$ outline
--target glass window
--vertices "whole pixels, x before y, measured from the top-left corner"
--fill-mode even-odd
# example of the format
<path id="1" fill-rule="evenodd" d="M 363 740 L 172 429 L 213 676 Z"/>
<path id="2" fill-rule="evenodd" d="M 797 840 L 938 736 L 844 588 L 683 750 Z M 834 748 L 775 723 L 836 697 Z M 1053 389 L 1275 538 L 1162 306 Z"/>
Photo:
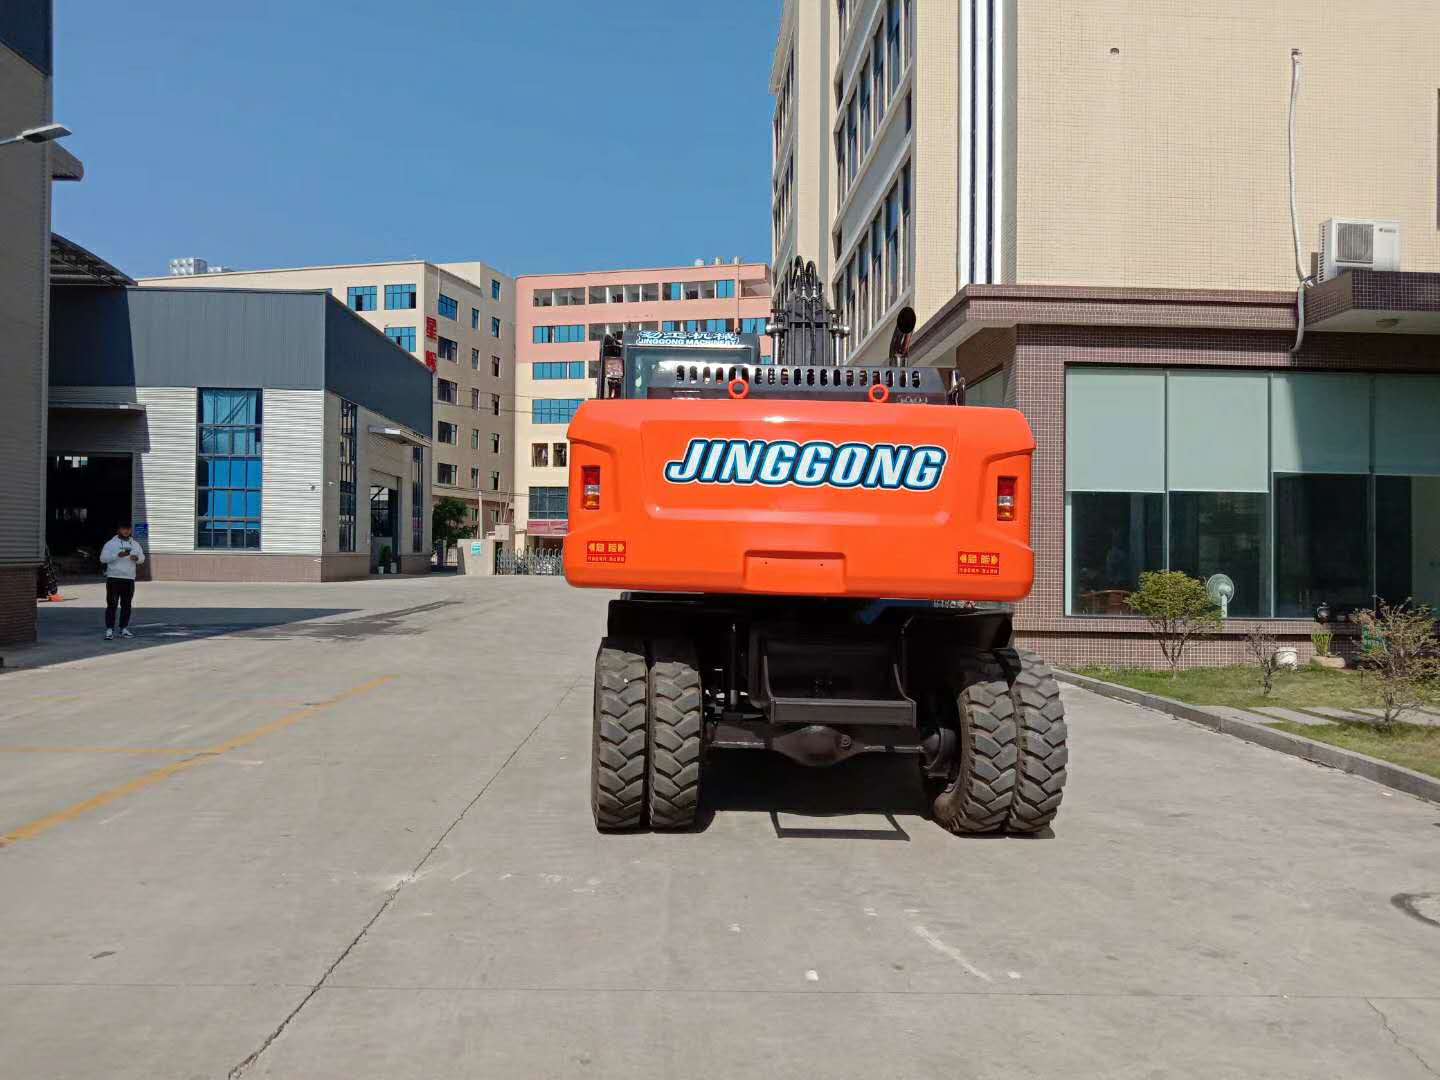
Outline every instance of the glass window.
<path id="1" fill-rule="evenodd" d="M 438 295 L 437 307 L 439 315 L 453 320 L 457 318 L 458 314 L 458 301 L 442 293 Z"/>
<path id="2" fill-rule="evenodd" d="M 557 361 L 555 362 L 536 362 L 532 364 L 533 378 L 537 380 L 556 380 L 584 378 L 586 373 L 586 361 L 573 361 L 567 362 Z"/>
<path id="3" fill-rule="evenodd" d="M 493 300 L 500 300 L 502 295 L 502 289 L 501 282 L 497 279 L 491 279 L 491 295 Z"/>
<path id="4" fill-rule="evenodd" d="M 260 390 L 201 389 L 198 394 L 197 458 L 197 548 L 260 549 L 263 462 L 261 457 L 262 401 Z"/>
<path id="5" fill-rule="evenodd" d="M 534 520 L 564 520 L 568 518 L 568 487 L 530 487 L 529 492 L 529 519 Z"/>
<path id="6" fill-rule="evenodd" d="M 500 488 L 501 473 L 497 471 L 492 471 L 490 474 L 490 490 L 498 492 Z"/>
<path id="7" fill-rule="evenodd" d="M 1168 486 L 1173 490 L 1229 492 L 1268 492 L 1269 465 L 1267 452 L 1268 378 L 1267 373 L 1170 371 L 1167 381 L 1167 434 Z"/>
<path id="8" fill-rule="evenodd" d="M 1068 498 L 1071 539 L 1070 577 L 1070 608 L 1073 615 L 1125 615 L 1131 613 L 1124 598 L 1138 586 L 1141 572 L 1164 569 L 1164 495 L 1159 493 L 1073 492 Z"/>
<path id="9" fill-rule="evenodd" d="M 501 450 L 501 435 L 495 431 L 490 434 L 490 452 L 498 454 Z"/>
<path id="10" fill-rule="evenodd" d="M 1010 407 L 1009 376 L 1007 371 L 1002 369 L 984 377 L 966 387 L 964 404 L 968 406 L 985 407 Z"/>
<path id="11" fill-rule="evenodd" d="M 568 424 L 574 416 L 583 399 L 535 399 L 532 403 L 532 422 L 539 424 Z"/>
<path id="12" fill-rule="evenodd" d="M 480 490 L 480 469 L 477 467 L 471 467 L 470 472 L 470 487 L 474 490 Z M 472 507 L 472 517 L 474 512 Z"/>
<path id="13" fill-rule="evenodd" d="M 735 295 L 735 280 L 722 280 L 716 282 L 716 298 L 733 298 Z"/>
<path id="14" fill-rule="evenodd" d="M 497 317 L 492 317 L 490 321 L 491 323 L 491 328 L 490 332 L 492 337 L 497 339 L 501 337 L 501 320 Z"/>
<path id="15" fill-rule="evenodd" d="M 365 286 L 348 288 L 348 306 L 354 311 L 372 311 L 376 309 L 377 303 L 377 286 Z"/>
<path id="16" fill-rule="evenodd" d="M 1070 367 L 1066 373 L 1066 487 L 1072 491 L 1164 492 L 1165 488 L 1165 372 L 1130 369 Z"/>
<path id="17" fill-rule="evenodd" d="M 499 394 L 491 393 L 491 410 L 493 415 L 499 416 L 501 412 L 501 398 Z"/>
<path id="18" fill-rule="evenodd" d="M 1440 476 L 1440 379 L 1433 376 L 1385 376 L 1375 379 L 1375 472 L 1383 474 Z"/>
<path id="19" fill-rule="evenodd" d="M 1311 618 L 1320 603 L 1327 603 L 1335 614 L 1370 605 L 1371 525 L 1368 476 L 1275 474 L 1274 478 L 1276 567 L 1276 616 Z"/>
<path id="20" fill-rule="evenodd" d="M 768 323 L 768 319 L 761 317 L 757 318 L 743 318 L 741 324 L 741 333 L 746 334 L 765 335 Z"/>
<path id="21" fill-rule="evenodd" d="M 455 464 L 443 463 L 437 463 L 436 468 L 437 483 L 442 486 L 458 487 L 458 468 Z"/>
<path id="22" fill-rule="evenodd" d="M 531 461 L 532 467 L 549 467 L 549 463 L 550 443 L 534 443 L 532 446 L 532 457 Z"/>
<path id="23" fill-rule="evenodd" d="M 1381 476 L 1376 478 L 1377 549 L 1376 554 L 1376 593 L 1380 599 L 1393 603 L 1413 600 L 1440 610 L 1440 477 L 1421 477 Z"/>
<path id="24" fill-rule="evenodd" d="M 556 442 L 553 447 L 553 452 L 554 464 L 558 467 L 562 467 L 566 466 L 568 458 L 568 444 L 564 442 Z"/>
<path id="25" fill-rule="evenodd" d="M 458 351 L 459 347 L 456 341 L 440 336 L 438 338 L 437 351 L 439 356 L 444 359 L 451 362 L 458 362 Z"/>
<path id="26" fill-rule="evenodd" d="M 900 0 L 887 0 L 886 30 L 889 62 L 889 88 L 892 94 L 898 83 L 902 65 L 901 54 L 901 13 Z"/>
<path id="27" fill-rule="evenodd" d="M 357 429 L 358 407 L 353 403 L 342 399 L 340 421 L 337 545 L 340 552 L 354 552 L 356 548 L 356 535 L 357 509 L 356 505 L 357 447 Z"/>
<path id="28" fill-rule="evenodd" d="M 470 448 L 473 450 L 478 450 L 480 446 L 480 430 L 472 428 L 470 439 Z"/>
<path id="29" fill-rule="evenodd" d="M 444 421 L 437 421 L 437 441 L 442 443 L 454 445 L 457 441 L 458 427 L 454 424 Z"/>
<path id="30" fill-rule="evenodd" d="M 477 411 L 480 407 L 480 390 L 477 388 L 471 388 L 470 393 L 470 408 Z"/>
<path id="31" fill-rule="evenodd" d="M 868 61 L 863 68 L 859 78 L 858 94 L 861 143 L 860 143 L 862 155 L 867 152 L 871 144 L 872 129 L 871 116 L 870 81 L 871 77 Z"/>
<path id="32" fill-rule="evenodd" d="M 385 285 L 385 306 L 387 310 L 416 309 L 416 286 L 412 284 Z"/>
<path id="33" fill-rule="evenodd" d="M 1170 568 L 1207 581 L 1214 574 L 1226 574 L 1235 585 L 1235 594 L 1228 607 L 1229 616 L 1268 617 L 1270 613 L 1269 563 L 1267 537 L 1268 496 L 1260 492 L 1171 492 L 1170 497 Z"/>
<path id="34" fill-rule="evenodd" d="M 472 307 L 471 322 L 472 330 L 478 330 L 480 326 L 480 309 Z"/>
<path id="35" fill-rule="evenodd" d="M 491 355 L 491 371 L 493 377 L 500 377 L 502 368 L 501 357 Z"/>
<path id="36" fill-rule="evenodd" d="M 578 325 L 550 326 L 536 326 L 533 331 L 532 342 L 537 344 L 550 343 L 577 343 L 585 341 L 587 329 L 583 323 Z M 499 319 L 492 319 L 492 331 L 494 336 L 499 336 Z"/>
<path id="37" fill-rule="evenodd" d="M 416 349 L 416 327 L 390 327 L 386 326 L 384 333 L 400 347 L 412 352 Z"/>
<path id="38" fill-rule="evenodd" d="M 437 400 L 450 404 L 458 404 L 458 387 L 455 382 L 444 379 L 437 379 Z"/>

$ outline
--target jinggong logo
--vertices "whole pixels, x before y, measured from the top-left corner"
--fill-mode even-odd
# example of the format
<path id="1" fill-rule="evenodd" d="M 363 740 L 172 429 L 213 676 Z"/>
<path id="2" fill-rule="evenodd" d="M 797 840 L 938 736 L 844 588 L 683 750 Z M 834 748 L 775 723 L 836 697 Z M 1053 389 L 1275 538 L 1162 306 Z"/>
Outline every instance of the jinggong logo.
<path id="1" fill-rule="evenodd" d="M 939 485 L 948 456 L 942 447 L 882 444 L 811 442 L 693 438 L 682 458 L 664 465 L 664 478 L 673 484 L 717 484 L 851 488 L 887 490 L 930 491 Z"/>

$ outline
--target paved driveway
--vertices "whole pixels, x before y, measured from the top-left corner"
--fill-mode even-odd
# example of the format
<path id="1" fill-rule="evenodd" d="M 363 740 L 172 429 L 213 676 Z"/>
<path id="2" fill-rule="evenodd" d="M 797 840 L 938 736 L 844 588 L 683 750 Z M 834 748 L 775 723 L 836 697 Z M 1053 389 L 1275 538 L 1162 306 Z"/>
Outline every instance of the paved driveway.
<path id="1" fill-rule="evenodd" d="M 1440 930 L 1391 903 L 1395 895 L 1440 892 L 1440 808 L 1161 716 L 1070 689 L 1074 778 L 1051 838 L 957 840 L 923 818 L 909 774 L 868 762 L 821 775 L 746 759 L 722 762 L 709 788 L 716 810 L 697 834 L 598 837 L 591 829 L 587 798 L 590 663 L 606 600 L 553 579 L 451 579 L 224 590 L 224 605 L 340 613 L 0 676 L 0 891 L 0 1075 L 20 1077 L 816 1077 L 1432 1077 L 1440 1072 Z"/>

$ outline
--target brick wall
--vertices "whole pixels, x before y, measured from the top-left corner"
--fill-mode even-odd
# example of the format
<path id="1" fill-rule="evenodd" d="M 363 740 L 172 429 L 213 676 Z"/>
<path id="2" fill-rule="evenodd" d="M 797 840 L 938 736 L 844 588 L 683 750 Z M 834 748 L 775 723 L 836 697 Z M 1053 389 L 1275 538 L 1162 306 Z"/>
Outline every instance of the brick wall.
<path id="1" fill-rule="evenodd" d="M 36 586 L 36 567 L 17 566 L 0 567 L 0 645 L 26 644 L 36 640 L 37 623 L 35 590 Z"/>

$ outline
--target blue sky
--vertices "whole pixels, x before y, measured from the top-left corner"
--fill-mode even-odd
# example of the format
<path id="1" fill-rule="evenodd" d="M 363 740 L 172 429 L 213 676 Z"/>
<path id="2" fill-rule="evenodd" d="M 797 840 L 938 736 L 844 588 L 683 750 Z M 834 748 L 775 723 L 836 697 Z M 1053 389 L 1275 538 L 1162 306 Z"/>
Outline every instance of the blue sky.
<path id="1" fill-rule="evenodd" d="M 136 276 L 166 272 L 169 258 L 188 254 L 243 268 L 425 257 L 435 262 L 482 258 L 513 274 L 688 263 L 699 256 L 768 260 L 770 69 L 779 0 L 700 4 L 637 0 L 389 0 L 265 0 L 233 4 L 200 0 L 56 0 L 55 117 L 76 132 L 67 144 L 87 165 L 83 183 L 55 185 L 55 229 Z"/>

